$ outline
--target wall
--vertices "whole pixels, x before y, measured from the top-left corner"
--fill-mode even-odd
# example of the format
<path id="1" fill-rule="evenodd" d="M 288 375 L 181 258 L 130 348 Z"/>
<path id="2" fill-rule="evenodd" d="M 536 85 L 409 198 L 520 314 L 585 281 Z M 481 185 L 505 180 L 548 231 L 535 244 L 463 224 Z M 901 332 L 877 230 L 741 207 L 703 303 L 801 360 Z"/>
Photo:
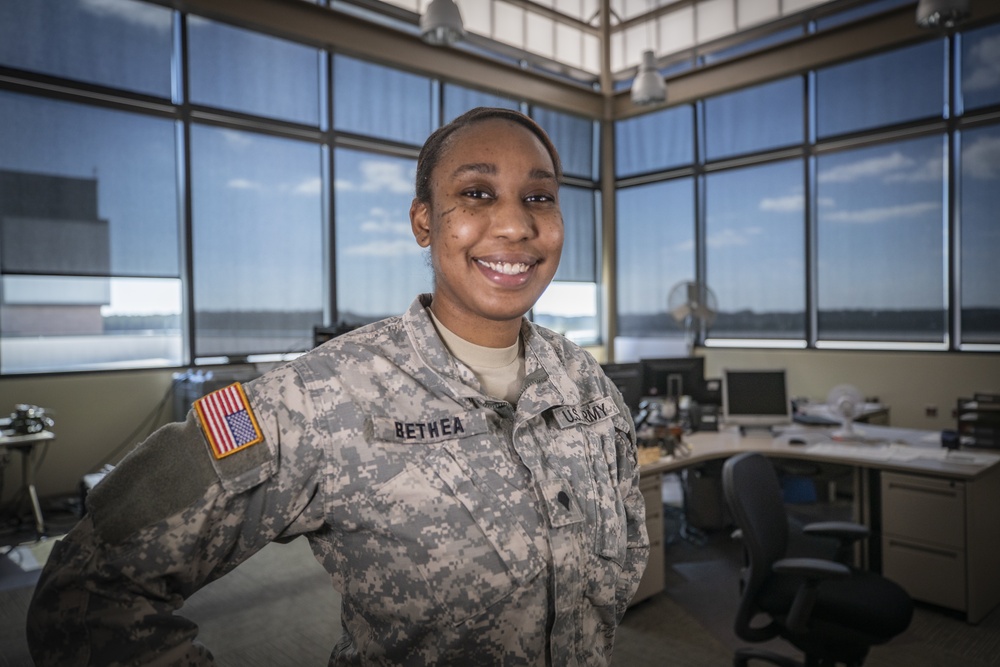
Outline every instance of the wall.
<path id="1" fill-rule="evenodd" d="M 938 430 L 955 428 L 952 412 L 960 396 L 969 396 L 975 392 L 1000 392 L 1000 354 L 850 351 L 830 350 L 753 350 L 708 348 L 699 351 L 706 359 L 706 376 L 718 377 L 723 368 L 786 368 L 791 397 L 801 396 L 820 401 L 824 400 L 829 390 L 837 384 L 846 383 L 854 385 L 866 396 L 877 397 L 890 408 L 891 426 Z M 938 417 L 927 417 L 925 411 L 926 406 L 936 406 Z"/>
<path id="2" fill-rule="evenodd" d="M 1000 354 L 972 354 L 806 350 L 755 350 L 707 348 L 698 351 L 706 357 L 706 375 L 717 378 L 723 367 L 762 368 L 787 368 L 791 395 L 823 400 L 830 388 L 839 383 L 852 383 L 868 396 L 877 396 L 891 408 L 891 423 L 896 426 L 937 430 L 954 427 L 952 412 L 958 398 L 979 391 L 1000 392 Z M 76 492 L 81 476 L 98 468 L 105 458 L 125 444 L 115 461 L 150 431 L 152 426 L 169 422 L 173 415 L 173 401 L 169 399 L 157 410 L 170 387 L 173 371 L 168 370 L 4 378 L 0 385 L 0 414 L 6 415 L 18 403 L 32 403 L 53 411 L 56 437 L 38 473 L 38 490 L 42 496 Z M 14 455 L 5 473 L 5 499 L 20 485 L 19 455 Z M 937 418 L 926 417 L 923 409 L 928 405 L 938 406 Z"/>
<path id="3" fill-rule="evenodd" d="M 46 408 L 56 423 L 52 429 L 57 438 L 49 444 L 48 452 L 37 473 L 37 488 L 41 496 L 77 492 L 82 475 L 95 471 L 121 446 L 121 452 L 112 460 L 116 461 L 154 427 L 172 419 L 173 409 L 172 395 L 157 410 L 170 388 L 173 374 L 172 370 L 9 377 L 0 380 L 0 416 L 7 416 L 21 402 Z M 21 467 L 20 454 L 13 453 L 4 474 L 3 500 L 9 499 L 21 485 Z"/>

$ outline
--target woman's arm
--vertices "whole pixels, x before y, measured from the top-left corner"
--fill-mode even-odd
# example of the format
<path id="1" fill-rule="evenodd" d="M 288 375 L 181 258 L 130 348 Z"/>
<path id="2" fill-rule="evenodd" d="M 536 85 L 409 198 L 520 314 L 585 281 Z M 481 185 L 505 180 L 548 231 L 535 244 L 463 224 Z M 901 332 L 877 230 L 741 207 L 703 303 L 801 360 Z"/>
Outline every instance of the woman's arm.
<path id="1" fill-rule="evenodd" d="M 174 613 L 190 595 L 209 582 L 225 574 L 275 538 L 314 529 L 324 520 L 318 503 L 311 503 L 318 490 L 315 475 L 317 456 L 279 441 L 277 433 L 290 433 L 261 423 L 266 439 L 215 461 L 198 419 L 193 411 L 186 422 L 164 426 L 133 451 L 89 494 L 86 517 L 54 547 L 37 586 L 28 613 L 27 637 L 32 657 L 39 666 L 157 664 L 212 665 L 211 652 L 195 642 L 197 626 Z"/>

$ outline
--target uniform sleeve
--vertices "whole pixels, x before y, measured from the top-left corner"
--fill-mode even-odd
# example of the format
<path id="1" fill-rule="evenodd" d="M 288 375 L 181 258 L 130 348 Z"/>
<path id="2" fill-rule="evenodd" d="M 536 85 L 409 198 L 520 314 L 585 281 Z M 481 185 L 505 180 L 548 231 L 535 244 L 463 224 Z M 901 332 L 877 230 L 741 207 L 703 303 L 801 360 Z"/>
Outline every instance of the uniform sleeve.
<path id="1" fill-rule="evenodd" d="M 636 437 L 634 426 L 629 408 L 625 405 L 616 387 L 608 380 L 609 391 L 614 398 L 628 426 L 627 431 L 618 433 L 619 480 L 620 490 L 624 502 L 627 524 L 627 544 L 626 559 L 616 594 L 618 622 L 622 619 L 632 598 L 637 590 L 648 560 L 650 547 L 646 526 L 644 499 L 639 487 L 640 471 L 638 463 Z"/>
<path id="2" fill-rule="evenodd" d="M 212 453 L 194 410 L 185 422 L 164 426 L 128 455 L 88 496 L 86 516 L 54 547 L 39 580 L 28 611 L 27 638 L 32 657 L 38 666 L 116 665 L 213 665 L 211 651 L 196 642 L 197 626 L 174 613 L 199 588 L 225 574 L 274 539 L 317 529 L 323 523 L 317 495 L 318 456 L 306 446 L 308 417 L 301 408 L 281 406 L 268 415 L 256 414 L 264 439 L 218 460 Z M 252 405 L 273 407 L 272 402 L 248 390 Z"/>

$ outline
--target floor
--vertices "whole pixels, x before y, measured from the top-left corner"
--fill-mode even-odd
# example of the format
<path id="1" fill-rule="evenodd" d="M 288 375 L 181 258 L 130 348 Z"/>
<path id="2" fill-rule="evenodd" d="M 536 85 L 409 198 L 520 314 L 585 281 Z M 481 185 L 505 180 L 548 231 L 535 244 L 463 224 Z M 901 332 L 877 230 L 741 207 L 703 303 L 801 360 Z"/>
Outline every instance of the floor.
<path id="1" fill-rule="evenodd" d="M 326 665 L 331 647 L 339 635 L 339 597 L 330 587 L 328 577 L 315 561 L 302 538 L 287 545 L 270 545 L 228 576 L 208 586 L 187 601 L 181 613 L 200 624 L 200 640 L 213 650 L 219 667 L 298 667 Z M 741 552 L 726 530 L 708 531 L 699 543 L 680 537 L 680 492 L 675 478 L 666 479 L 663 496 L 668 510 L 665 528 L 672 539 L 667 547 L 666 590 L 630 608 L 619 628 L 613 665 L 624 667 L 716 667 L 730 664 L 733 648 L 744 644 L 730 630 L 737 599 L 736 584 Z M 966 623 L 958 614 L 919 604 L 911 629 L 885 646 L 872 649 L 867 667 L 1000 667 L 1000 607 L 975 627 Z M 24 572 L 8 555 L 0 558 L 0 667 L 30 667 L 24 636 L 24 618 L 37 570 Z M 30 530 L 0 533 L 0 554 L 11 545 L 35 539 Z M 54 513 L 53 528 L 68 527 L 73 517 Z M 788 647 L 774 642 L 772 648 L 794 656 Z"/>

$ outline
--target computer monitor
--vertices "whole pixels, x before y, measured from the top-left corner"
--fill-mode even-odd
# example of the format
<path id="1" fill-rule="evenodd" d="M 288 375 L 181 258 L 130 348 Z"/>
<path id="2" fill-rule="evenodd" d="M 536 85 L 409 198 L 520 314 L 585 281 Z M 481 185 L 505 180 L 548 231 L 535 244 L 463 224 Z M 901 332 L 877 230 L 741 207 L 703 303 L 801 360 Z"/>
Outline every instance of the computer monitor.
<path id="1" fill-rule="evenodd" d="M 685 395 L 690 396 L 696 401 L 701 401 L 704 393 L 704 357 L 677 357 L 675 358 L 657 358 L 643 359 L 639 362 L 643 365 L 643 396 L 653 396 L 677 399 Z"/>
<path id="2" fill-rule="evenodd" d="M 610 363 L 602 364 L 602 368 L 607 376 L 617 387 L 621 393 L 626 404 L 633 413 L 637 412 L 642 398 L 643 376 L 641 363 Z"/>
<path id="3" fill-rule="evenodd" d="M 784 369 L 759 370 L 747 370 L 725 369 L 722 374 L 723 422 L 728 425 L 736 425 L 742 427 L 768 427 L 790 423 L 792 417 L 787 388 L 786 373 Z"/>

